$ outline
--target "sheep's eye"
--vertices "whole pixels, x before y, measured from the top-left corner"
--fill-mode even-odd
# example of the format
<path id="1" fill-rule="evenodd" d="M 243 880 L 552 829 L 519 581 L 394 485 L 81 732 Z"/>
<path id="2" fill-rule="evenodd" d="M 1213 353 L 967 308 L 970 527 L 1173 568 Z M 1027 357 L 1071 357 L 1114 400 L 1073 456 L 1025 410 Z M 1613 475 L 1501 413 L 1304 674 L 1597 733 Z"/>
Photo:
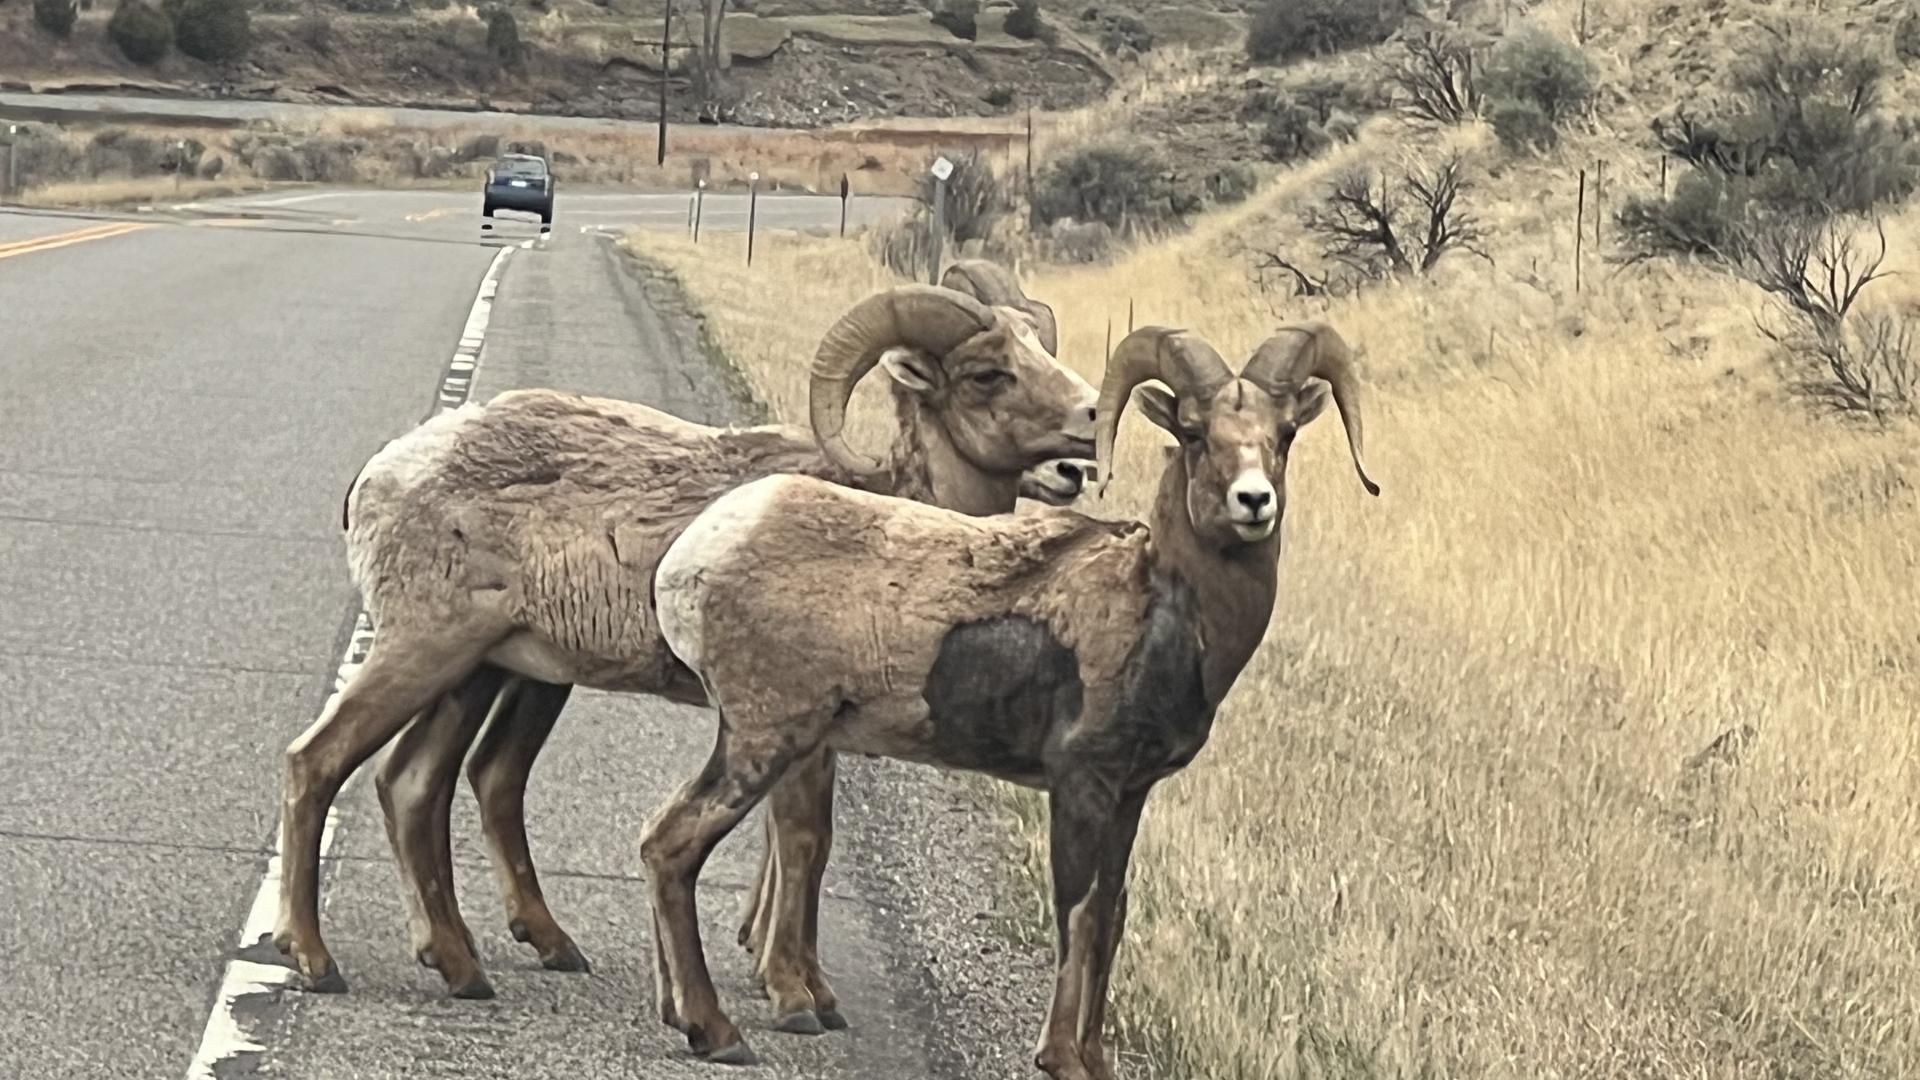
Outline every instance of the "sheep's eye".
<path id="1" fill-rule="evenodd" d="M 974 386 L 986 390 L 998 390 L 1011 383 L 1015 380 L 1010 373 L 1000 370 L 988 370 L 975 373 L 969 376 L 969 380 Z"/>

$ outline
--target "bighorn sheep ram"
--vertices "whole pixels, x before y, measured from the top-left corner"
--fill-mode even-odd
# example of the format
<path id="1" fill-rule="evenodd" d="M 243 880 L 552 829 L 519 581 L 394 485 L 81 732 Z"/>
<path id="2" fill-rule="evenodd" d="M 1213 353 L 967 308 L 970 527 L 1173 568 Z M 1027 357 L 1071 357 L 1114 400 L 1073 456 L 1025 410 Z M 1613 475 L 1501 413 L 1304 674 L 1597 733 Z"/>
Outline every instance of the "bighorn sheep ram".
<path id="1" fill-rule="evenodd" d="M 585 970 L 587 962 L 547 909 L 526 846 L 522 800 L 527 773 L 575 683 L 704 705 L 704 693 L 661 642 L 648 596 L 655 562 L 684 523 L 722 492 L 756 477 L 789 471 L 929 500 L 970 514 L 1010 511 L 1023 477 L 1042 464 L 1091 454 L 1094 389 L 1045 351 L 1025 310 L 989 305 L 955 288 L 906 286 L 868 297 L 826 333 L 812 367 L 811 431 L 789 427 L 711 429 L 635 404 L 547 391 L 516 391 L 436 417 L 374 454 L 350 488 L 344 510 L 350 568 L 375 626 L 375 641 L 359 671 L 315 724 L 288 747 L 282 826 L 284 873 L 275 939 L 314 990 L 339 992 L 346 986 L 319 933 L 317 847 L 327 809 L 347 775 L 405 727 L 375 777 L 392 845 L 403 870 L 415 956 L 440 971 L 457 997 L 488 997 L 492 992 L 454 898 L 448 817 L 463 752 L 479 738 L 468 768 L 514 933 L 556 970 Z M 901 430 L 888 461 L 871 462 L 850 450 L 842 433 L 854 384 L 880 363 L 894 378 Z M 785 997 L 817 1001 L 828 1020 L 839 1019 L 816 964 Z"/>
<path id="2" fill-rule="evenodd" d="M 714 501 L 669 545 L 655 576 L 655 607 L 665 641 L 702 683 L 721 720 L 708 764 L 648 821 L 641 847 L 653 890 L 659 1015 L 711 1061 L 749 1063 L 754 1055 L 719 1004 L 706 967 L 695 909 L 695 882 L 705 857 L 794 763 L 823 746 L 990 774 L 1049 792 L 1058 974 L 1035 1064 L 1055 1080 L 1112 1078 L 1102 1036 L 1108 976 L 1125 913 L 1125 875 L 1142 806 L 1153 785 L 1188 764 L 1206 742 L 1215 710 L 1264 636 L 1275 601 L 1286 461 L 1296 431 L 1323 410 L 1330 387 L 1362 485 L 1379 494 L 1363 465 L 1360 391 L 1343 341 L 1327 324 L 1287 327 L 1260 346 L 1238 375 L 1195 334 L 1154 326 L 1130 333 L 1111 357 L 1097 408 L 1100 485 L 1107 483 L 1120 413 L 1137 387 L 1147 417 L 1174 435 L 1149 524 L 1105 522 L 1066 510 L 979 518 L 797 477 L 759 479 Z"/>

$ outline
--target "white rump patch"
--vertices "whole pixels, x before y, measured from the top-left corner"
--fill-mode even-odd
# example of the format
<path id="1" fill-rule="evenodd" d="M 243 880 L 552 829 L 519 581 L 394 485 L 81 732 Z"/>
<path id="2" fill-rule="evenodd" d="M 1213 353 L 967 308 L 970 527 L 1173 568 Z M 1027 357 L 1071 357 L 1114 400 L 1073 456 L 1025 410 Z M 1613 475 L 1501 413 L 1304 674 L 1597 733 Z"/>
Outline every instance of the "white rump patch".
<path id="1" fill-rule="evenodd" d="M 387 444 L 369 460 L 362 473 L 360 484 L 377 477 L 404 489 L 411 488 L 440 464 L 452 450 L 462 429 L 479 419 L 484 409 L 481 404 L 469 402 L 455 409 L 436 415 Z"/>
<path id="2" fill-rule="evenodd" d="M 705 674 L 703 609 L 710 575 L 725 572 L 737 551 L 750 544 L 757 526 L 784 489 L 797 481 L 794 476 L 778 475 L 760 479 L 729 491 L 704 509 L 669 546 L 657 566 L 654 582 L 656 614 L 664 641 L 679 659 L 697 674 Z"/>

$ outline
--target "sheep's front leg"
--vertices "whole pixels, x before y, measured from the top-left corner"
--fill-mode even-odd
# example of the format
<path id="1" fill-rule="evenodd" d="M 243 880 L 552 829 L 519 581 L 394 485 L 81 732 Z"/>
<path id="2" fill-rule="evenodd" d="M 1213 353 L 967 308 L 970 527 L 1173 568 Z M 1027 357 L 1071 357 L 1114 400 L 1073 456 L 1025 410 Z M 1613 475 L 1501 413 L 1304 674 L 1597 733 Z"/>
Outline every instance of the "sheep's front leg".
<path id="1" fill-rule="evenodd" d="M 813 754 L 796 761 L 773 788 L 768 801 L 771 862 L 775 870 L 766 904 L 772 914 L 757 969 L 775 1006 L 776 1029 L 799 1034 L 818 1034 L 847 1026 L 818 959 L 820 892 L 833 838 L 833 801 L 837 762 L 833 751 L 822 746 Z"/>
<path id="2" fill-rule="evenodd" d="M 481 809 L 482 822 L 510 932 L 516 940 L 533 945 L 546 969 L 567 972 L 590 972 L 588 960 L 550 912 L 538 879 L 527 842 L 524 793 L 532 768 L 569 698 L 571 686 L 519 677 L 501 695 L 468 763 L 467 777 Z"/>
<path id="3" fill-rule="evenodd" d="M 682 787 L 645 827 L 640 853 L 649 870 L 656 925 L 656 946 L 663 993 L 659 1006 L 662 1018 L 685 1035 L 691 1049 L 712 1061 L 727 1064 L 754 1064 L 757 1060 L 735 1024 L 722 1012 L 700 941 L 695 889 L 698 875 L 711 852 L 778 780 L 789 759 L 777 750 L 787 733 L 767 737 L 764 724 L 730 725 L 724 715 L 715 748 L 701 775 Z"/>
<path id="4" fill-rule="evenodd" d="M 1112 968 L 1124 930 L 1128 906 L 1127 872 L 1147 792 L 1143 790 L 1124 798 L 1101 846 L 1101 860 L 1097 888 L 1110 903 L 1105 910 L 1100 941 L 1088 987 L 1080 1033 L 1082 1061 L 1095 1080 L 1113 1080 L 1115 1075 L 1103 1040 Z"/>
<path id="5" fill-rule="evenodd" d="M 1104 1080 L 1112 1075 L 1100 1044 L 1093 1045 L 1097 1056 L 1089 1061 L 1083 1033 L 1097 993 L 1104 996 L 1103 960 L 1107 952 L 1109 930 L 1115 923 L 1142 799 L 1120 796 L 1116 782 L 1092 770 L 1078 769 L 1055 778 L 1050 786 L 1050 858 L 1054 886 L 1057 938 L 1056 984 L 1034 1063 L 1053 1080 Z"/>

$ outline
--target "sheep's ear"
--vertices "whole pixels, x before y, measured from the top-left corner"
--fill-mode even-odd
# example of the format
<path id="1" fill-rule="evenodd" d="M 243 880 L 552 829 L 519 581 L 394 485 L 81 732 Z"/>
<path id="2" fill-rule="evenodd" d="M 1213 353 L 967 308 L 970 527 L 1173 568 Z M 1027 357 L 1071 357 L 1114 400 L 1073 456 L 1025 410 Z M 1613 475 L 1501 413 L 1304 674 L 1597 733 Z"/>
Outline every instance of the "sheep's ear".
<path id="1" fill-rule="evenodd" d="M 943 372 L 938 362 L 917 350 L 907 349 L 891 349 L 881 357 L 881 364 L 894 381 L 910 391 L 923 396 L 934 393 L 944 384 Z"/>
<path id="2" fill-rule="evenodd" d="M 1135 390 L 1135 398 L 1144 416 L 1153 423 L 1177 437 L 1184 438 L 1186 434 L 1179 421 L 1177 399 L 1170 393 L 1155 386 L 1142 386 Z"/>
<path id="3" fill-rule="evenodd" d="M 1296 430 L 1304 427 L 1323 412 L 1330 400 L 1329 386 L 1325 383 L 1315 379 L 1296 393 L 1293 426 Z"/>

